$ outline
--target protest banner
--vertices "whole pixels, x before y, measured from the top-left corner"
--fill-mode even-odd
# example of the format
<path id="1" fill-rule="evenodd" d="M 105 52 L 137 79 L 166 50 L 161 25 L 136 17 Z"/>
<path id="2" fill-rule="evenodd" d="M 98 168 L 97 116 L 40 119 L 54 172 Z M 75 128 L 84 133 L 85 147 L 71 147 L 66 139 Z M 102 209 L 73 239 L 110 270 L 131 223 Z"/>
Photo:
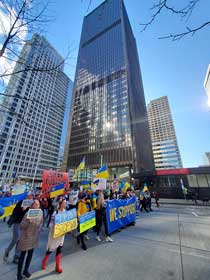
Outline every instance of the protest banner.
<path id="1" fill-rule="evenodd" d="M 22 203 L 21 207 L 26 207 L 26 208 L 31 206 L 31 205 L 33 202 L 33 200 L 25 199 L 22 201 Z"/>
<path id="2" fill-rule="evenodd" d="M 95 210 L 88 212 L 80 216 L 80 233 L 81 233 L 95 226 L 96 224 L 96 219 Z"/>
<path id="3" fill-rule="evenodd" d="M 0 204 L 2 209 L 3 207 L 3 215 L 0 216 L 0 219 L 4 219 L 3 218 L 11 215 L 17 203 L 22 200 L 26 198 L 27 194 L 28 193 L 22 193 L 24 194 L 15 195 L 9 196 L 11 197 L 0 198 Z"/>
<path id="4" fill-rule="evenodd" d="M 59 213 L 55 215 L 55 224 L 53 237 L 56 238 L 65 234 L 66 233 L 71 231 L 77 228 L 78 223 L 77 222 L 77 216 L 76 209 L 72 209 L 63 213 Z"/>
<path id="5" fill-rule="evenodd" d="M 106 213 L 108 229 L 108 232 L 111 233 L 124 226 L 129 224 L 135 221 L 136 219 L 136 211 L 135 209 L 136 199 L 137 198 L 133 197 L 132 198 L 123 200 L 117 200 L 117 199 L 106 201 Z"/>
<path id="6" fill-rule="evenodd" d="M 64 189 L 63 194 L 64 194 L 68 193 L 69 189 L 69 177 L 67 172 L 61 172 L 50 170 L 45 170 L 43 171 L 42 182 L 42 197 L 46 198 L 51 196 L 51 190 L 54 186 L 55 187 L 59 186 L 63 184 L 64 185 Z"/>
<path id="7" fill-rule="evenodd" d="M 36 218 L 40 216 L 42 214 L 42 210 L 40 209 L 29 209 L 27 213 L 27 218 L 30 219 Z"/>

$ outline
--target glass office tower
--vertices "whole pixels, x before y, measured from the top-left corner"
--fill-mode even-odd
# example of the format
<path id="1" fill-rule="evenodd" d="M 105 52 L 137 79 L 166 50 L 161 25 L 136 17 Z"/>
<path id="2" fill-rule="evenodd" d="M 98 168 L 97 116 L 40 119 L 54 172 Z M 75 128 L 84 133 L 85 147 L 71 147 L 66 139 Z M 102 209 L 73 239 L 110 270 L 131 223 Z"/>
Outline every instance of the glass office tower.
<path id="1" fill-rule="evenodd" d="M 7 87 L 6 92 L 8 96 L 4 99 L 1 107 L 0 120 L 2 116 L 2 123 L 0 123 L 0 183 L 9 182 L 14 174 L 18 177 L 24 177 L 34 179 L 41 179 L 43 170 L 48 169 L 56 169 L 58 164 L 58 159 L 64 115 L 65 105 L 68 92 L 69 79 L 63 71 L 63 59 L 44 37 L 35 34 L 31 40 L 25 44 L 21 52 L 20 57 L 16 65 Z M 32 69 L 41 69 L 38 71 L 25 71 L 26 65 Z"/>
<path id="2" fill-rule="evenodd" d="M 148 105 L 148 116 L 150 128 L 152 144 L 153 153 L 155 168 L 158 169 L 166 169 L 183 168 L 179 149 L 175 130 L 173 122 L 170 108 L 167 96 L 164 96 L 157 99 L 151 101 Z"/>
<path id="3" fill-rule="evenodd" d="M 100 167 L 102 161 L 108 164 L 108 168 L 115 167 L 125 167 L 132 169 L 136 172 L 143 170 L 153 170 L 153 164 L 152 150 L 142 81 L 139 64 L 136 44 L 129 21 L 124 4 L 122 0 L 110 0 L 104 2 L 84 18 L 76 71 L 71 109 L 71 116 L 69 126 L 69 132 L 66 143 L 65 154 L 65 159 L 66 169 L 76 168 L 83 156 L 86 156 L 86 166 L 90 168 L 96 168 Z"/>

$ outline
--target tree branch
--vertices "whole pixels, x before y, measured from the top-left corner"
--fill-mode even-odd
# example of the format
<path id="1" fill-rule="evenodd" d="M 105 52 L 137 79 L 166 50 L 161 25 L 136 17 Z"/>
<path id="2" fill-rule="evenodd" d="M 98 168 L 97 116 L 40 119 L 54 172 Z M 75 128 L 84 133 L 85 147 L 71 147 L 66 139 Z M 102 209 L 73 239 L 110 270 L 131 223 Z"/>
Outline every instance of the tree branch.
<path id="1" fill-rule="evenodd" d="M 172 39 L 172 41 L 174 41 L 182 39 L 183 37 L 191 34 L 192 36 L 198 31 L 210 25 L 210 21 L 209 21 L 207 22 L 206 22 L 200 26 L 192 29 L 188 27 L 187 28 L 186 26 L 187 30 L 188 31 L 176 34 L 171 34 L 167 36 L 160 37 L 157 39 Z"/>

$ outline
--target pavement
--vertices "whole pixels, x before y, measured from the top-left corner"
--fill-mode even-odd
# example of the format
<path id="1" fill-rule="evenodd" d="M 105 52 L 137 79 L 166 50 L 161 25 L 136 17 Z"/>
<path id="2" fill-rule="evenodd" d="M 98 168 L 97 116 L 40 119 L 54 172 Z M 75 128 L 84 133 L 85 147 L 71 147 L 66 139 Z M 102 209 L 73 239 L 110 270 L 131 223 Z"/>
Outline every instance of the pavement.
<path id="1" fill-rule="evenodd" d="M 173 199 L 161 198 L 159 201 L 160 204 L 166 204 L 183 205 L 187 205 L 196 206 L 195 201 L 182 199 Z M 200 206 L 210 206 L 210 202 L 204 203 L 202 202 L 204 201 L 198 200 L 197 201 L 197 205 Z M 154 199 L 152 199 L 152 203 L 155 204 Z"/>
<path id="2" fill-rule="evenodd" d="M 84 251 L 76 244 L 76 240 L 69 234 L 66 235 L 63 253 L 62 264 L 64 271 L 61 275 L 54 272 L 54 255 L 52 255 L 46 270 L 41 271 L 41 260 L 44 254 L 47 242 L 48 230 L 44 229 L 41 233 L 39 246 L 35 251 L 30 268 L 32 273 L 31 279 L 41 279 L 45 280 L 52 279 L 99 280 L 133 280 L 137 279 L 152 280 L 170 280 L 174 279 L 179 280 L 210 280 L 210 208 L 208 207 L 181 205 L 161 205 L 160 209 L 153 207 L 154 212 L 146 213 L 141 213 L 137 216 L 136 225 L 127 227 L 121 231 L 111 235 L 115 242 L 111 243 L 99 242 L 95 240 L 95 234 L 91 231 L 89 235 L 91 239 L 87 242 L 88 250 Z M 15 279 L 16 271 L 17 267 L 12 262 L 13 253 L 11 253 L 9 263 L 5 264 L 2 259 L 4 249 L 10 241 L 11 235 L 11 230 L 1 220 L 0 225 L 0 250 L 1 254 L 0 267 L 0 280 L 10 280 Z"/>

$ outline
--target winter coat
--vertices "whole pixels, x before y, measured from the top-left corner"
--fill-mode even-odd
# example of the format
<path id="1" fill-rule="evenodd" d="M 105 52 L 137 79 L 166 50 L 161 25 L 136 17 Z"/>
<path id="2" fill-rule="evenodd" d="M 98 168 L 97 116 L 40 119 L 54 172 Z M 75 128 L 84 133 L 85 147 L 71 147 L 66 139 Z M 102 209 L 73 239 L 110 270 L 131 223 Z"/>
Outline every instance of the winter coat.
<path id="1" fill-rule="evenodd" d="M 35 218 L 31 218 L 30 221 L 27 217 L 27 212 L 25 215 L 21 223 L 20 224 L 20 239 L 18 243 L 18 247 L 20 251 L 25 251 L 33 249 L 38 246 L 38 241 L 41 228 L 43 221 L 43 214 L 41 210 L 40 213 L 39 217 Z"/>
<path id="2" fill-rule="evenodd" d="M 59 247 L 59 246 L 63 246 L 65 235 L 63 235 L 59 237 L 55 238 L 53 237 L 54 233 L 54 231 L 55 221 L 54 223 L 56 213 L 61 213 L 65 212 L 65 210 L 63 211 L 57 210 L 59 211 L 55 211 L 52 216 L 50 224 L 50 229 L 49 233 L 47 246 L 47 250 L 52 251 L 53 251 Z"/>
<path id="3" fill-rule="evenodd" d="M 77 213 L 78 217 L 79 217 L 84 214 L 88 212 L 89 210 L 86 203 L 87 202 L 79 201 L 78 205 L 78 209 Z"/>

